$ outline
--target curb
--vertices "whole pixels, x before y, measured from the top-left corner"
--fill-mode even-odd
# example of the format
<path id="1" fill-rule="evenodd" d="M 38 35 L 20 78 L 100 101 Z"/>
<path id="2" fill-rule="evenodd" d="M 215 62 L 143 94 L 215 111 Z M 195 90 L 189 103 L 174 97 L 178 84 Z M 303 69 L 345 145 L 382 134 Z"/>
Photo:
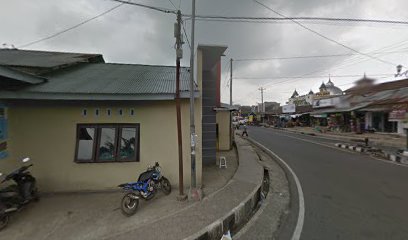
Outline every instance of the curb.
<path id="1" fill-rule="evenodd" d="M 222 217 L 212 223 L 200 231 L 184 239 L 185 240 L 193 240 L 216 239 L 221 239 L 225 231 L 238 228 L 245 224 L 248 220 L 251 214 L 256 207 L 258 203 L 260 198 L 262 182 L 254 190 L 246 199 L 233 209 Z"/>
<path id="2" fill-rule="evenodd" d="M 300 180 L 298 180 L 296 175 L 287 163 L 278 156 L 273 154 L 273 152 L 262 145 L 252 138 L 247 138 L 251 143 L 258 147 L 272 158 L 281 168 L 285 173 L 289 185 L 290 193 L 290 199 L 289 201 L 293 212 L 293 206 L 298 204 L 297 210 L 298 214 L 296 218 L 296 226 L 293 232 L 290 232 L 291 237 L 283 235 L 285 239 L 286 238 L 290 238 L 292 240 L 299 240 L 302 230 L 304 222 L 304 202 L 303 191 L 300 183 L 295 183 Z M 288 214 L 284 219 L 282 219 L 281 225 L 286 224 L 290 222 Z M 281 228 L 278 232 L 279 238 L 281 238 L 282 230 Z M 303 213 L 301 210 L 301 205 L 303 205 Z"/>
<path id="3" fill-rule="evenodd" d="M 396 154 L 391 154 L 380 149 L 380 152 L 384 155 L 386 159 L 391 161 L 403 164 L 408 164 L 408 158 L 405 158 L 400 156 Z M 359 147 L 347 144 L 337 143 L 335 144 L 333 144 L 337 147 L 354 151 L 362 153 L 368 153 L 370 152 L 366 149 L 362 147 Z"/>
<path id="4" fill-rule="evenodd" d="M 194 240 L 221 239 L 224 233 L 229 230 L 235 230 L 240 228 L 247 223 L 249 219 L 253 216 L 254 210 L 258 207 L 258 203 L 261 198 L 261 194 L 263 181 L 262 177 L 260 182 L 256 184 L 256 186 L 252 192 L 239 204 L 227 213 L 222 217 L 216 220 L 202 229 L 196 233 L 183 239 L 186 240 Z M 259 165 L 262 169 L 264 168 Z M 238 145 L 237 150 L 238 152 Z"/>
<path id="5" fill-rule="evenodd" d="M 319 133 L 314 133 L 292 130 L 291 130 L 287 128 L 273 128 L 279 130 L 293 133 L 297 134 L 301 134 L 313 136 L 324 137 L 331 138 L 335 139 L 339 141 L 352 140 L 350 141 L 357 140 L 361 140 L 360 138 L 351 136 L 345 136 L 329 134 L 327 135 Z M 375 145 L 379 146 L 386 145 L 381 141 L 375 140 L 371 140 L 369 141 L 375 144 Z M 399 144 L 390 144 L 387 146 L 400 148 L 402 146 Z"/>

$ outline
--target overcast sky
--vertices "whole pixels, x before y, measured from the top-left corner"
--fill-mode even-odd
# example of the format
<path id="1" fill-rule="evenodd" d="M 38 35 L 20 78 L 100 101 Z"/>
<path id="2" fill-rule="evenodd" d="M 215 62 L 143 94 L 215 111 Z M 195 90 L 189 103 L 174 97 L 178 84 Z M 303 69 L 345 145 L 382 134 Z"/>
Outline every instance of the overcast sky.
<path id="1" fill-rule="evenodd" d="M 175 61 L 173 30 L 175 16 L 134 6 L 124 5 L 106 15 L 52 39 L 28 47 L 28 49 L 93 53 L 102 53 L 107 62 L 138 63 L 143 64 L 173 65 Z M 254 104 L 260 101 L 260 93 L 257 89 L 262 86 L 266 88 L 264 96 L 264 101 L 277 101 L 284 104 L 295 88 L 301 94 L 305 94 L 311 89 L 316 92 L 322 81 L 327 82 L 329 73 L 333 76 L 331 81 L 343 89 L 350 87 L 357 78 L 335 78 L 339 75 L 374 75 L 395 73 L 395 66 L 362 56 L 308 59 L 234 62 L 233 75 L 238 78 L 233 80 L 233 103 Z M 228 50 L 223 58 L 222 97 L 223 102 L 229 102 L 229 92 L 227 86 L 228 59 L 284 57 L 312 55 L 342 54 L 354 52 L 326 40 L 308 31 L 293 23 L 246 23 L 210 22 L 196 22 L 196 43 L 228 45 Z M 0 42 L 19 46 L 57 32 L 98 14 L 118 4 L 108 0 L 15 0 L 11 1 L 1 0 L 0 19 L 1 25 Z M 408 66 L 408 26 L 383 24 L 327 23 L 314 21 L 301 23 L 312 29 L 361 52 L 368 53 L 374 51 L 380 52 L 373 56 L 389 62 Z M 301 16 L 365 18 L 408 21 L 408 1 L 401 0 L 259 0 L 266 5 L 287 16 Z M 210 15 L 263 17 L 280 17 L 274 13 L 251 0 L 196 0 L 197 14 Z M 174 8 L 168 0 L 132 0 L 136 2 L 167 8 Z M 191 14 L 191 1 L 181 0 L 182 13 Z M 189 51 L 186 43 L 182 65 L 189 66 Z M 322 78 L 278 79 L 289 76 L 325 76 Z M 186 21 L 186 31 L 190 34 L 190 22 Z M 393 80 L 385 77 L 379 78 L 379 82 Z M 178 9 L 180 0 L 172 0 Z"/>

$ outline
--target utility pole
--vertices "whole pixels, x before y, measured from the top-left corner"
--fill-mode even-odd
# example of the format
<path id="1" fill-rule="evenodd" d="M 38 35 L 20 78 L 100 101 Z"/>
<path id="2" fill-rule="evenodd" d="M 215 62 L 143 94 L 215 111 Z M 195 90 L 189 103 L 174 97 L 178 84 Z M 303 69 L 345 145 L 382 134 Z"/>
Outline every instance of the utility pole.
<path id="1" fill-rule="evenodd" d="M 198 190 L 196 184 L 196 150 L 195 152 L 196 142 L 195 124 L 195 120 L 194 113 L 195 115 L 194 100 L 194 69 L 195 45 L 194 41 L 195 31 L 195 0 L 192 0 L 192 7 L 191 30 L 191 35 L 190 58 L 190 131 L 191 153 L 191 186 L 190 190 L 191 196 L 194 200 L 201 200 L 201 194 Z"/>
<path id="2" fill-rule="evenodd" d="M 265 111 L 263 97 L 263 91 L 266 90 L 265 88 L 261 87 L 257 89 L 260 90 L 261 94 L 261 109 L 260 113 L 261 111 L 261 116 L 263 115 Z M 262 122 L 264 122 L 264 115 L 262 118 Z"/>
<path id="3" fill-rule="evenodd" d="M 177 125 L 178 145 L 179 167 L 179 196 L 176 198 L 180 201 L 186 200 L 186 195 L 184 194 L 183 173 L 183 161 L 182 140 L 181 119 L 180 96 L 180 60 L 182 57 L 182 44 L 183 44 L 181 32 L 181 12 L 179 9 L 177 12 L 177 22 L 174 26 L 174 35 L 176 39 L 176 103 Z"/>
<path id="4" fill-rule="evenodd" d="M 230 106 L 232 106 L 232 84 L 233 80 L 232 75 L 233 71 L 233 67 L 232 62 L 233 64 L 233 60 L 231 57 L 230 62 Z"/>

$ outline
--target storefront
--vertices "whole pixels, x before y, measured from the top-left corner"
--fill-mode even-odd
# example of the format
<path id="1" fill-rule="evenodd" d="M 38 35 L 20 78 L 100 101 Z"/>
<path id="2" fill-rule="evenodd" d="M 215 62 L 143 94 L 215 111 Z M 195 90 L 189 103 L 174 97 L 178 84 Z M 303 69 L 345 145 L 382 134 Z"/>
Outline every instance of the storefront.
<path id="1" fill-rule="evenodd" d="M 408 115 L 407 110 L 403 109 L 399 109 L 401 110 L 394 110 L 389 113 L 389 121 L 395 124 L 396 126 L 396 131 L 397 133 L 402 135 L 406 134 L 404 128 L 408 128 Z"/>

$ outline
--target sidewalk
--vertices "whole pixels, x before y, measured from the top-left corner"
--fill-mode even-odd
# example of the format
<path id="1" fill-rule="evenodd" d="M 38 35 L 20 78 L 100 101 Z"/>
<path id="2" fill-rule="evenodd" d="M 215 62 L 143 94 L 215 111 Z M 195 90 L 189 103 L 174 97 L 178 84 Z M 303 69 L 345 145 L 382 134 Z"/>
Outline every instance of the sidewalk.
<path id="1" fill-rule="evenodd" d="M 32 204 L 22 211 L 12 216 L 9 226 L 1 232 L 1 237 L 10 240 L 37 239 L 58 239 L 62 240 L 75 239 L 147 239 L 196 239 L 200 237 L 207 239 L 220 238 L 223 230 L 243 223 L 256 204 L 259 190 L 263 175 L 263 168 L 258 164 L 256 155 L 252 148 L 245 142 L 237 137 L 239 164 L 233 160 L 236 156 L 235 150 L 218 154 L 227 157 L 228 169 L 220 169 L 214 165 L 204 169 L 203 177 L 204 181 L 203 191 L 205 195 L 201 202 L 180 202 L 176 201 L 177 189 L 173 190 L 169 196 L 159 193 L 156 198 L 149 201 L 141 201 L 137 213 L 131 217 L 126 217 L 121 214 L 118 207 L 123 194 L 119 192 L 103 193 L 91 193 L 61 194 L 45 196 L 37 203 Z"/>
<path id="2" fill-rule="evenodd" d="M 395 134 L 383 133 L 367 133 L 359 134 L 347 132 L 348 133 L 334 132 L 328 132 L 322 133 L 317 131 L 311 127 L 295 127 L 291 128 L 280 128 L 280 129 L 292 132 L 308 134 L 313 134 L 317 136 L 329 137 L 335 139 L 346 141 L 348 141 L 364 143 L 364 139 L 367 138 L 369 139 L 369 143 L 375 146 L 382 147 L 392 151 L 406 147 L 406 137 Z"/>
<path id="3" fill-rule="evenodd" d="M 220 190 L 202 201 L 193 205 L 189 208 L 170 216 L 155 222 L 155 231 L 150 231 L 148 235 L 145 228 L 138 228 L 125 232 L 113 234 L 104 239 L 110 239 L 114 238 L 116 240 L 127 239 L 131 236 L 143 236 L 143 240 L 158 239 L 220 239 L 223 233 L 227 230 L 243 224 L 252 211 L 256 206 L 263 177 L 263 169 L 257 162 L 258 158 L 251 146 L 245 141 L 239 138 L 236 138 L 237 147 L 239 159 L 239 165 L 237 170 L 231 181 Z"/>

